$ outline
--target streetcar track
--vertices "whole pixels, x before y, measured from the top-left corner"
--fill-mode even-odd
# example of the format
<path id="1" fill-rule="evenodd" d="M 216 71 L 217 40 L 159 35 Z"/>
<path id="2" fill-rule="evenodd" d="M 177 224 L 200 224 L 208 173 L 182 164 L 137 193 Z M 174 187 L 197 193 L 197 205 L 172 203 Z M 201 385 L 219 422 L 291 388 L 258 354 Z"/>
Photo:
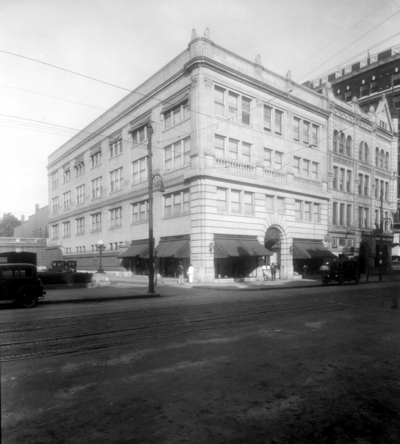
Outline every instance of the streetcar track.
<path id="1" fill-rule="evenodd" d="M 139 340 L 155 339 L 181 335 L 190 333 L 214 330 L 224 328 L 232 328 L 255 321 L 253 317 L 252 319 L 206 327 L 168 332 L 163 332 L 159 334 L 151 335 L 140 337 L 136 337 L 129 339 L 115 341 L 111 341 L 95 344 L 88 344 L 78 345 L 56 349 L 44 350 L 37 350 L 32 352 L 28 352 L 10 355 L 4 355 L 0 357 L 0 362 L 7 362 L 32 358 L 38 358 L 48 356 L 53 356 L 77 352 L 80 351 L 84 351 L 108 348 L 113 346 L 124 345 L 136 342 Z M 346 310 L 348 307 L 333 306 L 333 304 L 326 304 L 323 306 L 318 306 L 318 308 L 331 308 L 318 311 L 318 313 L 325 312 L 323 313 Z M 269 318 L 267 319 L 271 321 L 290 318 L 304 315 L 304 313 L 286 314 L 286 315 Z M 221 319 L 228 319 L 237 318 L 237 315 Z M 251 316 L 248 314 L 240 316 L 245 317 Z M 176 323 L 166 324 L 167 325 L 172 326 Z M 275 313 L 278 311 L 276 310 L 269 313 Z M 211 319 L 205 319 L 202 321 L 207 321 Z M 262 317 L 257 320 L 262 320 Z M 181 324 L 187 324 L 186 322 Z"/>

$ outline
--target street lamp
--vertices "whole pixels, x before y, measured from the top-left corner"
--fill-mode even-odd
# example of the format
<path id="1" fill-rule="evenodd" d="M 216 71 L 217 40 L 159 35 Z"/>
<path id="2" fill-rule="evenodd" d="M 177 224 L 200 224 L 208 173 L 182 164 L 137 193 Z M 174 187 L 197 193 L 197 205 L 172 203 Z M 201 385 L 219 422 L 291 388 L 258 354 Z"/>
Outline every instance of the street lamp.
<path id="1" fill-rule="evenodd" d="M 106 248 L 103 241 L 101 240 L 100 239 L 97 243 L 97 247 L 99 252 L 99 267 L 97 271 L 99 273 L 104 273 L 104 271 L 102 267 L 102 253 Z"/>

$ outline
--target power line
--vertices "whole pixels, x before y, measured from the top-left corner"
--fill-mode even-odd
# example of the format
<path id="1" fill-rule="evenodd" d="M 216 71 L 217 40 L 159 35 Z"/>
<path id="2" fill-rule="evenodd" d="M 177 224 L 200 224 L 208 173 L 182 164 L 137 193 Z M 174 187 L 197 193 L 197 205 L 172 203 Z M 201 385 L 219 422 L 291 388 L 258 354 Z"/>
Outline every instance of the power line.
<path id="1" fill-rule="evenodd" d="M 74 74 L 78 76 L 82 77 L 111 86 L 127 91 L 131 92 L 131 90 L 105 81 L 101 80 L 70 70 L 61 67 L 45 62 L 29 57 L 0 49 L 0 52 L 18 57 L 29 60 L 60 70 Z"/>
<path id="2" fill-rule="evenodd" d="M 378 24 L 376 26 L 369 30 L 354 41 L 350 44 L 354 44 L 360 40 L 368 34 L 392 18 L 400 13 L 400 10 L 397 12 Z M 342 49 L 336 53 L 327 60 L 316 67 L 311 71 L 302 77 L 308 77 L 308 76 L 311 72 L 316 70 L 341 53 L 346 49 L 347 49 L 348 45 L 347 46 L 347 47 Z"/>
<path id="3" fill-rule="evenodd" d="M 377 12 L 389 3 L 392 1 L 390 0 L 389 0 L 380 7 L 361 20 L 341 34 L 338 37 L 331 41 L 326 45 L 315 53 L 299 64 L 295 66 L 292 70 L 296 70 L 297 68 L 301 66 L 312 58 L 319 53 L 335 42 L 347 33 L 349 32 L 356 27 L 365 20 Z"/>

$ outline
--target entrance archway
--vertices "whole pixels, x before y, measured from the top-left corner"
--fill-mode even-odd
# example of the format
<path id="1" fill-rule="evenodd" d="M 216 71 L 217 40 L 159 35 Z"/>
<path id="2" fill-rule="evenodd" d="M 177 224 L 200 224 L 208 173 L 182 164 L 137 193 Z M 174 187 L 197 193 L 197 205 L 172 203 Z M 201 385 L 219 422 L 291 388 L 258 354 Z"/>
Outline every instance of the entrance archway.
<path id="1" fill-rule="evenodd" d="M 272 263 L 281 264 L 281 241 L 282 235 L 280 230 L 276 227 L 269 227 L 266 233 L 265 240 L 265 247 L 274 254 L 269 258 L 271 264 Z"/>

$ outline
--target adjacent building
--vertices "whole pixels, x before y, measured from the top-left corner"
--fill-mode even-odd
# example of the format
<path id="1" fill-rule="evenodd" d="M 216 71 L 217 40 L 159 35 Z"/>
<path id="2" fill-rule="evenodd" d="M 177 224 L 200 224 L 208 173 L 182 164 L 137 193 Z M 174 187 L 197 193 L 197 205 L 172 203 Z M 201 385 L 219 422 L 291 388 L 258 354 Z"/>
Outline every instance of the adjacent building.
<path id="1" fill-rule="evenodd" d="M 154 187 L 153 213 L 157 271 L 164 276 L 174 276 L 179 261 L 195 267 L 194 281 L 205 282 L 227 278 L 258 279 L 263 263 L 279 263 L 281 278 L 290 279 L 306 265 L 317 271 L 323 260 L 334 260 L 341 255 L 362 255 L 362 264 L 379 254 L 374 222 L 381 212 L 395 212 L 397 142 L 387 99 L 381 96 L 376 110 L 365 113 L 357 102 L 346 103 L 336 98 L 329 83 L 319 92 L 293 82 L 289 72 L 284 78 L 263 67 L 259 56 L 252 62 L 216 45 L 207 30 L 202 38 L 194 30 L 188 48 L 122 100 L 49 156 L 49 245 L 59 249 L 65 258 L 77 260 L 79 269 L 94 269 L 97 265 L 99 239 L 104 242 L 103 268 L 108 271 L 128 270 L 133 273 L 146 273 L 148 265 L 149 190 L 148 185 L 148 142 L 151 134 Z M 390 249 L 391 239 L 389 231 L 382 241 Z M 379 148 L 379 163 L 375 164 L 375 148 Z M 382 203 L 378 195 L 382 189 L 385 194 Z M 387 127 L 377 123 L 378 114 Z"/>
<path id="2" fill-rule="evenodd" d="M 338 68 L 322 78 L 318 78 L 304 84 L 316 91 L 321 92 L 327 82 L 330 82 L 335 97 L 350 104 L 354 96 L 356 97 L 359 105 L 362 110 L 367 113 L 372 112 L 376 112 L 376 124 L 380 127 L 385 128 L 386 122 L 381 117 L 378 107 L 383 93 L 387 96 L 391 117 L 397 117 L 400 113 L 400 45 L 396 45 L 378 53 L 374 54 L 369 53 L 363 58 L 345 66 Z M 398 173 L 400 170 L 400 164 L 398 162 L 396 171 L 397 173 L 397 189 L 396 193 L 397 203 L 397 210 L 393 215 L 394 227 L 396 231 L 400 231 L 400 180 Z M 393 130 L 398 133 L 398 127 Z"/>

